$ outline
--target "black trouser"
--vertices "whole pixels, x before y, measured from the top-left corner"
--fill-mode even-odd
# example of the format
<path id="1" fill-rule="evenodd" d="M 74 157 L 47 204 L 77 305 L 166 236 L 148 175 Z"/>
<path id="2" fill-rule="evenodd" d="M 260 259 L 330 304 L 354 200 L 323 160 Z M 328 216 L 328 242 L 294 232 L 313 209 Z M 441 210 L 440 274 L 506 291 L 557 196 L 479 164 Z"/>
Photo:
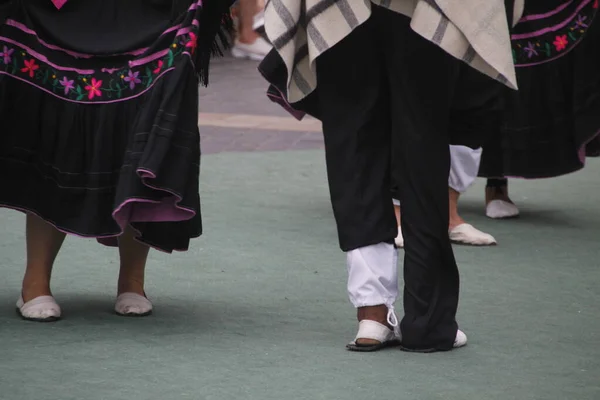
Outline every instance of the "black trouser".
<path id="1" fill-rule="evenodd" d="M 402 208 L 402 227 L 405 243 L 404 278 L 404 317 L 401 323 L 404 346 L 409 348 L 446 350 L 451 349 L 457 332 L 456 314 L 459 291 L 459 275 L 448 234 L 448 176 L 450 168 L 448 126 L 460 68 L 459 62 L 413 32 L 409 26 L 409 18 L 375 6 L 371 18 L 342 41 L 317 59 L 317 73 L 325 143 L 327 167 L 332 203 L 342 250 L 347 251 L 383 242 L 392 243 L 397 233 L 390 189 L 391 155 L 398 162 L 400 193 Z"/>

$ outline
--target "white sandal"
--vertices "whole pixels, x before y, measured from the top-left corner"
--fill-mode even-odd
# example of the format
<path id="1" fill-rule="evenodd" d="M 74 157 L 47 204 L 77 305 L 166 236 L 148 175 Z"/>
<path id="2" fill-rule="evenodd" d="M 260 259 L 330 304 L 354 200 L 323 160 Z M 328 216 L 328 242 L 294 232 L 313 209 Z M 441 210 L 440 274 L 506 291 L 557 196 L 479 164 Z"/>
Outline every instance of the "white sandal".
<path id="1" fill-rule="evenodd" d="M 119 316 L 136 317 L 140 317 L 150 315 L 152 312 L 153 307 L 151 302 L 144 296 L 131 292 L 127 292 L 119 295 L 117 298 L 115 305 L 115 311 Z"/>
<path id="2" fill-rule="evenodd" d="M 401 339 L 393 330 L 378 322 L 371 320 L 363 320 L 359 322 L 359 329 L 355 340 L 347 345 L 346 348 L 351 351 L 362 352 L 372 352 L 380 350 L 384 348 L 400 345 Z M 357 341 L 361 339 L 369 339 L 379 342 L 375 344 L 362 344 Z"/>
<path id="3" fill-rule="evenodd" d="M 53 322 L 59 320 L 61 317 L 61 309 L 60 307 L 52 296 L 39 296 L 25 303 L 21 295 L 16 304 L 16 308 L 19 315 L 25 320 L 39 322 Z"/>
<path id="4" fill-rule="evenodd" d="M 476 246 L 489 246 L 497 244 L 496 239 L 492 236 L 477 229 L 471 225 L 466 223 L 458 225 L 449 231 L 449 235 L 450 239 L 453 243 Z"/>

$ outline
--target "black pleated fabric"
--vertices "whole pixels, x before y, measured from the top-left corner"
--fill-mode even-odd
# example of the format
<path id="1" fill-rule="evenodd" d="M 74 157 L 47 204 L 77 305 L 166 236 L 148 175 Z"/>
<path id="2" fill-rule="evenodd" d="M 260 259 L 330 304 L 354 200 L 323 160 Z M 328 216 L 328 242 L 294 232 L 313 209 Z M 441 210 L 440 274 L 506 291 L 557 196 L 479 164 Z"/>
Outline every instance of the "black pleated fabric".
<path id="1" fill-rule="evenodd" d="M 484 147 L 480 171 L 482 177 L 509 177 L 538 178 L 554 177 L 577 171 L 585 166 L 585 156 L 597 156 L 597 138 L 600 131 L 600 22 L 594 2 L 589 0 L 568 2 L 554 0 L 546 3 L 534 2 L 526 3 L 526 15 L 538 15 L 569 5 L 560 12 L 556 12 L 546 19 L 527 20 L 517 26 L 517 34 L 545 30 L 550 33 L 534 39 L 513 40 L 513 48 L 518 62 L 517 73 L 519 92 L 507 91 L 506 96 L 503 132 L 499 135 L 492 135 Z"/>
<path id="2" fill-rule="evenodd" d="M 93 237 L 105 244 L 116 245 L 116 239 L 128 224 L 138 231 L 139 240 L 163 251 L 186 250 L 191 239 L 199 236 L 202 231 L 198 182 L 200 167 L 200 141 L 198 129 L 198 74 L 207 74 L 196 63 L 200 53 L 214 54 L 214 48 L 201 49 L 198 43 L 214 43 L 219 30 L 227 25 L 227 12 L 223 7 L 209 16 L 217 21 L 211 33 L 199 26 L 210 19 L 195 1 L 180 2 L 151 1 L 85 0 L 69 1 L 60 11 L 48 0 L 15 1 L 7 5 L 6 23 L 0 27 L 0 118 L 4 126 L 0 139 L 0 205 L 37 214 L 63 231 L 86 237 Z M 200 30 L 212 38 L 199 37 Z"/>

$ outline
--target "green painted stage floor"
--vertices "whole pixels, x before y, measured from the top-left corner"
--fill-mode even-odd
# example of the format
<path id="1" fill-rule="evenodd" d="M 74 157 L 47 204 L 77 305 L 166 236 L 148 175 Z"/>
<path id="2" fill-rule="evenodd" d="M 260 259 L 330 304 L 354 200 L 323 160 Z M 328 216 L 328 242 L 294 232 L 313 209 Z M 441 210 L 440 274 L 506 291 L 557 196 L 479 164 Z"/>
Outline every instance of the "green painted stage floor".
<path id="1" fill-rule="evenodd" d="M 170 256 L 153 252 L 148 269 L 148 293 L 155 306 L 155 315 L 145 319 L 122 319 L 111 314 L 117 268 L 117 253 L 92 241 L 69 237 L 56 265 L 54 291 L 66 317 L 59 323 L 42 325 L 18 320 L 14 308 L 24 263 L 24 218 L 19 212 L 0 210 L 0 264 L 3 278 L 0 282 L 0 400 L 174 400 L 178 399 L 313 400 L 393 399 L 398 400 L 600 400 L 600 251 L 599 162 L 591 162 L 586 170 L 560 179 L 512 183 L 511 194 L 523 211 L 520 220 L 492 221 L 483 217 L 482 181 L 465 196 L 461 209 L 470 222 L 496 236 L 500 245 L 492 248 L 455 247 L 463 281 L 459 321 L 471 340 L 466 348 L 445 354 L 420 355 L 391 350 L 375 354 L 346 353 L 344 346 L 355 334 L 354 312 L 345 294 L 345 259 L 338 247 L 327 191 L 322 151 L 209 155 L 203 159 L 202 186 L 205 235 L 194 242 L 191 251 Z"/>

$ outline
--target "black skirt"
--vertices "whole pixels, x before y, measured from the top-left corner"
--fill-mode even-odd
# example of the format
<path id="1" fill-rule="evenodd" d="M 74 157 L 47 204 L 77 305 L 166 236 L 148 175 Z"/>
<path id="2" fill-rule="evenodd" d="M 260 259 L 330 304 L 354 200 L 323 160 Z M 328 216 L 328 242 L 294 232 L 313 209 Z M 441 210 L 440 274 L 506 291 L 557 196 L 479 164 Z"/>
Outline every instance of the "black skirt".
<path id="1" fill-rule="evenodd" d="M 3 126 L 0 143 L 0 205 L 38 215 L 62 231 L 86 237 L 92 237 L 112 246 L 128 224 L 138 233 L 137 240 L 164 251 L 187 250 L 190 239 L 202 234 L 198 185 L 200 165 L 200 141 L 198 129 L 198 76 L 204 78 L 220 29 L 229 23 L 227 1 L 214 0 L 196 1 L 136 0 L 71 0 L 59 8 L 61 2 L 46 0 L 6 1 L 0 10 L 5 21 L 0 28 L 0 116 Z"/>
<path id="2" fill-rule="evenodd" d="M 573 172 L 585 167 L 585 156 L 597 155 L 597 137 L 600 130 L 600 22 L 597 18 L 598 4 L 596 0 L 551 0 L 542 2 L 526 2 L 525 16 L 516 27 L 512 37 L 513 52 L 517 68 L 519 92 L 507 91 L 505 120 L 502 134 L 493 136 L 484 146 L 480 175 L 486 177 L 512 177 L 535 178 L 553 177 Z"/>

